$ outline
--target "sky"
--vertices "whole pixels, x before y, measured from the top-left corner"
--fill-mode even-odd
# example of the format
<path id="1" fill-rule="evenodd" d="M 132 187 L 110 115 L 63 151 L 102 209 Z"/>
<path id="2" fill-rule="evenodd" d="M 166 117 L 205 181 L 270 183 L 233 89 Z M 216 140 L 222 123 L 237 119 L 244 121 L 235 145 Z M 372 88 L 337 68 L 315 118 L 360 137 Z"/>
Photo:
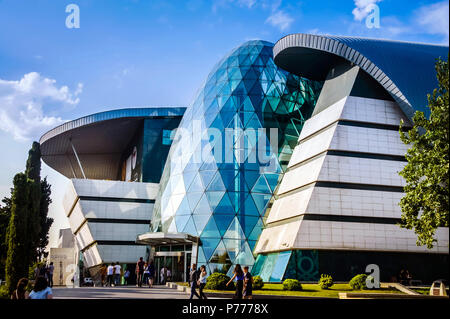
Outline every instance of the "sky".
<path id="1" fill-rule="evenodd" d="M 0 0 L 0 198 L 9 196 L 14 175 L 24 169 L 28 151 L 33 141 L 38 141 L 42 134 L 60 124 L 92 113 L 119 108 L 149 106 L 188 106 L 215 63 L 235 47 L 248 40 L 259 39 L 275 42 L 287 34 L 296 33 L 327 34 L 368 37 L 449 45 L 449 1 L 373 0 L 331 0 L 301 1 L 275 0 L 165 0 Z M 41 175 L 46 176 L 52 187 L 52 201 L 49 214 L 55 221 L 50 232 L 50 246 L 56 245 L 59 229 L 70 227 L 63 211 L 62 200 L 69 180 L 43 164 Z M 68 28 L 66 6 L 76 4 L 79 9 L 79 28 Z M 379 9 L 380 27 L 367 27 L 366 20 L 371 17 L 375 4 Z"/>

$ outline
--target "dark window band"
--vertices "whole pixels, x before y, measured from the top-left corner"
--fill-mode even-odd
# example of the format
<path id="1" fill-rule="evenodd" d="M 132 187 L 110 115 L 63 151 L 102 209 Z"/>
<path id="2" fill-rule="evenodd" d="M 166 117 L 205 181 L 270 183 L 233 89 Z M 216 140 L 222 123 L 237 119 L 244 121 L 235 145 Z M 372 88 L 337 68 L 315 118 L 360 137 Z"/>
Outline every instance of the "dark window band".
<path id="1" fill-rule="evenodd" d="M 98 201 L 111 202 L 123 202 L 142 203 L 155 203 L 155 199 L 141 199 L 123 198 L 107 197 L 87 196 L 79 196 L 79 199 L 82 200 Z"/>
<path id="2" fill-rule="evenodd" d="M 363 152 L 344 151 L 334 150 L 329 150 L 328 152 L 327 150 L 327 155 L 332 155 L 349 157 L 362 158 L 373 159 L 398 161 L 407 162 L 406 158 L 404 156 L 379 154 Z"/>
<path id="3" fill-rule="evenodd" d="M 98 245 L 106 245 L 125 246 L 144 246 L 133 241 L 119 241 L 101 240 L 97 240 L 99 241 L 94 241 L 82 249 L 81 251 L 84 252 L 92 247 L 97 244 Z"/>
<path id="4" fill-rule="evenodd" d="M 144 224 L 148 225 L 150 224 L 150 220 L 130 219 L 118 219 L 98 218 L 88 218 L 85 220 L 89 223 L 100 223 L 129 224 Z"/>
<path id="5" fill-rule="evenodd" d="M 398 125 L 384 124 L 376 123 L 372 123 L 356 121 L 343 120 L 339 120 L 338 123 L 339 125 L 352 126 L 358 127 L 369 128 L 379 129 L 388 130 L 399 131 L 400 126 Z M 407 131 L 411 128 L 403 126 L 402 131 Z"/>
<path id="6" fill-rule="evenodd" d="M 123 241 L 105 240 L 99 240 L 95 242 L 98 244 L 96 245 L 111 245 L 126 246 L 130 245 L 135 246 L 143 246 L 140 244 L 138 244 L 134 241 Z"/>
<path id="7" fill-rule="evenodd" d="M 338 222 L 351 222 L 360 223 L 383 224 L 401 224 L 401 218 L 373 217 L 359 216 L 337 215 L 313 214 L 305 214 L 301 216 L 303 220 L 325 221 Z"/>
<path id="8" fill-rule="evenodd" d="M 377 185 L 367 184 L 349 183 L 337 182 L 323 181 L 319 181 L 315 183 L 316 188 L 317 187 L 337 188 L 344 189 L 354 189 L 361 190 L 382 191 L 395 192 L 399 192 L 403 193 L 404 191 L 402 186 L 397 186 Z"/>
<path id="9" fill-rule="evenodd" d="M 305 162 L 319 157 L 323 155 L 330 155 L 346 157 L 363 158 L 367 159 L 386 160 L 396 161 L 407 162 L 406 158 L 404 156 L 396 155 L 379 154 L 373 153 L 361 152 L 351 151 L 331 150 L 327 150 L 329 151 L 324 151 L 305 159 L 300 162 L 295 164 L 288 168 L 288 171 L 296 168 L 300 166 Z"/>

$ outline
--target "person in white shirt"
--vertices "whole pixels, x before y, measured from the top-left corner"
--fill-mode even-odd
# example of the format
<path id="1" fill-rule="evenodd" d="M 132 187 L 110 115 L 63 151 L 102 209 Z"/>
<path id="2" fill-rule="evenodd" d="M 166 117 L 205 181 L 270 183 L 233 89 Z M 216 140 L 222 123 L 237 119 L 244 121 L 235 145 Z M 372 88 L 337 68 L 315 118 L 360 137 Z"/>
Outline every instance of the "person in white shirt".
<path id="1" fill-rule="evenodd" d="M 114 281 L 115 285 L 120 285 L 121 270 L 121 266 L 120 266 L 119 262 L 116 262 L 116 265 L 114 267 Z"/>
<path id="2" fill-rule="evenodd" d="M 161 280 L 160 284 L 164 285 L 166 283 L 167 273 L 167 268 L 165 266 L 161 269 L 160 274 L 160 282 Z"/>
<path id="3" fill-rule="evenodd" d="M 109 287 L 113 286 L 113 279 L 114 269 L 114 265 L 112 262 L 107 268 L 107 285 L 111 286 Z"/>

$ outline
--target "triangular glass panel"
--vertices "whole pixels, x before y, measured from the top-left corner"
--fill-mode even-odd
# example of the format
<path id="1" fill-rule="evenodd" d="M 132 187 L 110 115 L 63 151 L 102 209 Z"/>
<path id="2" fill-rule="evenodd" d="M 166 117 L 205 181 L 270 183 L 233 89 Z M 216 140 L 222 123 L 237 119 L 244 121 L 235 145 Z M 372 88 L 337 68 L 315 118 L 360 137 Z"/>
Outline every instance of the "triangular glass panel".
<path id="1" fill-rule="evenodd" d="M 202 182 L 201 178 L 199 174 L 197 174 L 193 180 L 193 181 L 190 186 L 188 190 L 188 193 L 195 192 L 199 192 L 204 191 L 205 188 Z"/>
<path id="2" fill-rule="evenodd" d="M 227 193 L 225 193 L 221 200 L 214 210 L 214 214 L 225 214 L 234 216 L 235 215 L 235 211 L 233 206 Z"/>
<path id="3" fill-rule="evenodd" d="M 193 212 L 203 194 L 202 192 L 187 192 L 186 196 L 187 196 L 188 201 L 191 212 Z"/>
<path id="4" fill-rule="evenodd" d="M 203 194 L 194 211 L 193 214 L 198 215 L 208 215 L 212 214 L 212 211 L 207 198 L 205 194 Z"/>
<path id="5" fill-rule="evenodd" d="M 271 194 L 272 192 L 268 185 L 264 176 L 265 175 L 261 175 L 254 185 L 253 189 L 252 187 L 252 192 L 262 193 Z"/>
<path id="6" fill-rule="evenodd" d="M 256 225 L 260 218 L 256 216 L 238 215 L 237 217 L 244 232 L 246 237 L 250 236 L 251 233 L 254 228 L 255 224 Z"/>
<path id="7" fill-rule="evenodd" d="M 215 249 L 219 243 L 220 242 L 220 238 L 203 238 L 201 241 L 201 245 L 203 248 L 204 253 L 206 261 L 208 262 Z"/>
<path id="8" fill-rule="evenodd" d="M 214 216 L 216 226 L 217 226 L 220 233 L 220 236 L 223 236 L 227 230 L 235 215 L 233 214 L 218 214 L 214 213 L 213 218 Z"/>
<path id="9" fill-rule="evenodd" d="M 217 247 L 210 259 L 211 264 L 212 263 L 225 264 L 230 264 L 231 262 L 230 258 L 226 249 L 222 241 L 217 245 Z"/>
<path id="10" fill-rule="evenodd" d="M 225 191 L 207 191 L 205 193 L 208 199 L 209 204 L 211 208 L 211 210 L 214 210 L 221 200 L 225 193 Z"/>
<path id="11" fill-rule="evenodd" d="M 176 227 L 178 232 L 182 232 L 184 229 L 188 220 L 189 220 L 190 216 L 191 215 L 179 215 L 175 216 Z"/>
<path id="12" fill-rule="evenodd" d="M 244 205 L 240 207 L 239 214 L 241 214 L 251 216 L 260 216 L 259 212 L 252 198 L 253 197 L 249 194 L 245 200 Z"/>
<path id="13" fill-rule="evenodd" d="M 195 236 L 197 236 L 198 235 L 192 217 L 192 215 L 187 222 L 182 232 L 185 233 Z"/>
<path id="14" fill-rule="evenodd" d="M 204 189 L 208 186 L 214 176 L 216 172 L 217 171 L 209 170 L 204 171 L 200 170 L 199 173 L 199 174 L 201 177 L 203 183 L 202 184 L 204 185 Z"/>
<path id="15" fill-rule="evenodd" d="M 225 191 L 226 189 L 226 188 L 222 180 L 222 176 L 221 173 L 217 172 L 213 178 L 211 182 L 207 188 L 207 191 Z"/>
<path id="16" fill-rule="evenodd" d="M 250 234 L 247 238 L 249 240 L 258 240 L 259 237 L 262 231 L 263 223 L 261 217 Z"/>
<path id="17" fill-rule="evenodd" d="M 204 228 L 202 233 L 200 237 L 203 238 L 221 238 L 222 235 L 221 234 L 216 224 L 214 216 L 211 216 L 208 222 Z"/>
<path id="18" fill-rule="evenodd" d="M 256 206 L 261 216 L 264 216 L 267 205 L 267 204 L 270 200 L 272 196 L 273 195 L 267 194 L 255 193 L 251 193 L 251 197 L 252 196 Z"/>
<path id="19" fill-rule="evenodd" d="M 202 215 L 194 215 L 192 216 L 197 232 L 197 236 L 201 236 L 200 235 L 205 227 L 209 219 L 208 216 Z"/>
<path id="20" fill-rule="evenodd" d="M 245 239 L 245 235 L 240 225 L 239 220 L 235 217 L 223 237 L 225 238 L 232 239 Z"/>

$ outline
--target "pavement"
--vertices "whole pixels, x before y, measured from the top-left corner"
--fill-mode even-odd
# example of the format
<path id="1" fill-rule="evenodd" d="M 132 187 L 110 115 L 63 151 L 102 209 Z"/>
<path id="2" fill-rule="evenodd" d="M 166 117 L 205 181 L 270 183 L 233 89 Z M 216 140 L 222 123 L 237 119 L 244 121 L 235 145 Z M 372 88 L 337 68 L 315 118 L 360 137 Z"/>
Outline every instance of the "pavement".
<path id="1" fill-rule="evenodd" d="M 139 288 L 134 286 L 117 286 L 115 287 L 82 287 L 78 288 L 58 287 L 53 287 L 53 298 L 56 299 L 188 299 L 189 295 L 185 292 L 178 291 L 164 286 L 153 286 L 152 288 L 144 287 Z"/>

